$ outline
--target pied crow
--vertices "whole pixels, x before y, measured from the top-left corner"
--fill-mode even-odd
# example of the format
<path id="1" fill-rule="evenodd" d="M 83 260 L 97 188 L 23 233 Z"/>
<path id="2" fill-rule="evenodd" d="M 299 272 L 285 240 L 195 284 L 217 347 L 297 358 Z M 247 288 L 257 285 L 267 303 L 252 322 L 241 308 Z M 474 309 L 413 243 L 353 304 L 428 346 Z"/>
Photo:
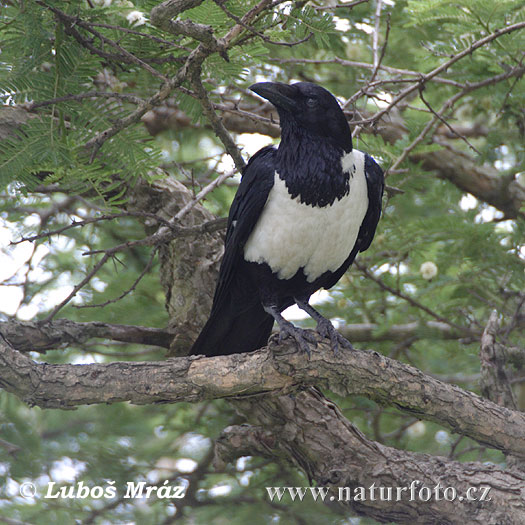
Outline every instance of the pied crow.
<path id="1" fill-rule="evenodd" d="M 253 155 L 243 172 L 242 179 L 230 209 L 223 257 L 210 317 L 189 353 L 211 356 L 252 351 L 266 345 L 275 320 L 278 324 L 281 338 L 292 337 L 303 351 L 309 353 L 308 343 L 316 341 L 309 332 L 298 328 L 282 317 L 281 312 L 294 304 L 308 313 L 317 323 L 317 332 L 329 338 L 334 352 L 341 346 L 352 347 L 335 329 L 332 324 L 309 304 L 309 297 L 317 290 L 334 286 L 351 264 L 358 253 L 367 249 L 372 241 L 381 212 L 381 202 L 384 185 L 383 171 L 371 156 L 352 148 L 352 138 L 348 123 L 336 99 L 329 91 L 313 83 L 301 82 L 290 84 L 263 82 L 252 85 L 249 89 L 274 104 L 280 119 L 281 141 L 278 147 L 266 146 Z"/>

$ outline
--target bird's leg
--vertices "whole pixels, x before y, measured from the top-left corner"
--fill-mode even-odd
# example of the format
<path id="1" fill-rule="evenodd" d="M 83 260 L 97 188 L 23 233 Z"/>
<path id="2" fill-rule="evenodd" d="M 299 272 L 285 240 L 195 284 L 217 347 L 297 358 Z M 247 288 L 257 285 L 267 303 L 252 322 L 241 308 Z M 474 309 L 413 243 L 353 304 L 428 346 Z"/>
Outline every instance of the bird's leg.
<path id="1" fill-rule="evenodd" d="M 306 301 L 295 298 L 296 305 L 309 314 L 317 323 L 317 332 L 323 337 L 328 337 L 330 340 L 331 347 L 335 355 L 336 354 L 340 346 L 352 350 L 353 348 L 350 342 L 338 333 L 331 321 L 325 318 Z"/>
<path id="2" fill-rule="evenodd" d="M 273 305 L 265 305 L 264 310 L 274 318 L 279 327 L 279 343 L 281 343 L 285 338 L 290 337 L 294 339 L 299 348 L 309 356 L 310 356 L 310 352 L 309 343 L 313 343 L 316 344 L 315 338 L 306 331 L 295 326 L 284 318 L 277 307 Z"/>

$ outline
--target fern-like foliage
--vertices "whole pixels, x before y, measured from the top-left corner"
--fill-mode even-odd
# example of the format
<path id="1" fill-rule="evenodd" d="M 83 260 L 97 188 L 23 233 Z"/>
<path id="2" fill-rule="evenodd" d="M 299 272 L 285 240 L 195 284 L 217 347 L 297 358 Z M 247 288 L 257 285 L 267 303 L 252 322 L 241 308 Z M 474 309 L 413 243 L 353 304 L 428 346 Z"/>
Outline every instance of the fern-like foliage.
<path id="1" fill-rule="evenodd" d="M 116 204 L 125 192 L 126 187 L 138 177 L 145 177 L 159 162 L 159 150 L 151 143 L 146 145 L 150 138 L 140 124 L 124 130 L 105 143 L 99 155 L 91 159 L 91 152 L 85 146 L 91 138 L 109 128 L 119 119 L 128 114 L 133 107 L 123 100 L 99 97 L 73 99 L 77 95 L 98 91 L 105 92 L 116 91 L 125 93 L 129 91 L 126 80 L 132 78 L 136 86 L 146 75 L 134 66 L 128 68 L 120 81 L 115 83 L 111 68 L 119 66 L 105 62 L 103 58 L 92 53 L 66 32 L 65 26 L 54 18 L 51 12 L 29 2 L 21 12 L 14 13 L 16 7 L 7 7 L 4 17 L 11 22 L 2 26 L 3 55 L 5 62 L 0 65 L 0 99 L 4 105 L 30 107 L 34 103 L 64 99 L 40 108 L 28 118 L 27 122 L 3 140 L 0 155 L 0 186 L 14 181 L 33 188 L 36 184 L 58 182 L 78 192 L 93 190 L 112 204 Z M 149 39 L 139 39 L 137 35 L 124 35 L 138 52 L 161 56 L 164 50 L 152 45 Z M 108 12 L 103 9 L 96 9 L 87 17 L 93 20 Z M 49 2 L 59 8 L 75 12 L 74 8 L 61 2 Z M 117 39 L 116 31 L 108 30 L 107 37 Z M 122 23 L 122 17 L 118 18 L 111 22 Z M 104 86 L 104 76 L 109 80 Z"/>
<path id="2" fill-rule="evenodd" d="M 33 2 L 18 6 L 7 4 L 2 16 L 6 23 L 0 26 L 3 62 L 0 66 L 0 102 L 9 106 L 38 107 L 25 124 L 3 142 L 0 154 L 0 186 L 14 181 L 31 187 L 41 183 L 59 182 L 78 191 L 91 189 L 113 203 L 119 202 L 127 186 L 137 178 L 147 176 L 159 163 L 159 149 L 154 143 L 145 144 L 149 139 L 140 122 L 124 129 L 105 142 L 99 152 L 86 148 L 87 144 L 137 108 L 121 95 L 139 93 L 146 99 L 157 91 L 161 82 L 137 62 L 142 60 L 167 78 L 176 75 L 188 54 L 200 44 L 188 36 L 167 34 L 147 23 L 132 27 L 125 17 L 134 7 L 128 1 L 70 3 L 57 0 L 46 0 L 46 8 Z M 308 41 L 308 46 L 321 50 L 330 48 L 334 30 L 333 16 L 309 6 L 291 8 L 285 4 L 272 12 L 264 12 L 254 22 L 254 30 L 243 32 L 225 57 L 211 52 L 202 66 L 203 81 L 213 100 L 217 100 L 216 87 L 242 83 L 251 72 L 257 70 L 276 42 Z M 248 10 L 256 5 L 256 1 L 230 0 L 221 6 L 207 1 L 181 14 L 178 19 L 209 26 L 217 38 L 224 36 Z M 179 107 L 197 123 L 202 117 L 201 103 L 190 95 L 174 92 Z M 147 12 L 159 2 L 137 1 L 134 6 Z M 91 92 L 102 92 L 108 96 L 84 96 Z"/>

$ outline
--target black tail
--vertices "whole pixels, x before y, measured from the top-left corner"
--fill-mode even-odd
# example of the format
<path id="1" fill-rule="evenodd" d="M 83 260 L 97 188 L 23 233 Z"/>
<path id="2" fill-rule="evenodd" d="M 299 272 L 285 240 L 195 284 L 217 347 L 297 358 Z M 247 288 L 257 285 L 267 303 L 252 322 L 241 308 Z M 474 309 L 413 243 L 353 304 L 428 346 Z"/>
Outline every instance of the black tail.
<path id="1" fill-rule="evenodd" d="M 233 301 L 228 305 L 224 305 L 220 308 L 213 308 L 209 319 L 191 349 L 190 355 L 199 354 L 209 356 L 227 355 L 236 353 L 249 352 L 260 348 L 266 344 L 270 336 L 274 321 L 272 317 L 265 312 L 259 301 L 240 312 Z"/>

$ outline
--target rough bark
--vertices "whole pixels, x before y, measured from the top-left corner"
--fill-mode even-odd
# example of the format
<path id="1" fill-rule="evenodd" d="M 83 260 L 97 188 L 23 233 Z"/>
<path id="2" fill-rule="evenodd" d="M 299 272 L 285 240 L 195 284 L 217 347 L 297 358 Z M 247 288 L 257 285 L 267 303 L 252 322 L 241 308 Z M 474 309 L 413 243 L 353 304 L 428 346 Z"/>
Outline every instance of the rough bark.
<path id="1" fill-rule="evenodd" d="M 500 325 L 497 311 L 494 310 L 491 314 L 481 338 L 480 352 L 481 370 L 481 376 L 480 383 L 482 395 L 488 399 L 502 406 L 515 410 L 517 409 L 517 403 L 509 379 L 510 372 L 508 364 L 509 359 L 507 350 L 502 344 L 497 341 L 500 329 Z M 525 473 L 525 459 L 508 454 L 506 458 L 508 465 Z"/>
<path id="2" fill-rule="evenodd" d="M 180 358 L 159 362 L 64 365 L 39 364 L 10 347 L 9 341 L 21 346 L 19 334 L 2 332 L 0 339 L 0 386 L 32 405 L 51 408 L 71 408 L 83 404 L 128 401 L 138 404 L 232 398 L 242 413 L 255 422 L 256 426 L 229 427 L 218 444 L 219 456 L 229 460 L 241 454 L 260 454 L 298 466 L 319 484 L 332 487 L 378 486 L 407 487 L 415 479 L 430 487 L 454 487 L 461 496 L 470 487 L 489 486 L 491 500 L 463 503 L 446 501 L 355 501 L 346 503 L 352 511 L 385 522 L 519 524 L 525 514 L 525 480 L 522 472 L 481 464 L 460 464 L 446 459 L 396 450 L 368 440 L 313 385 L 334 390 L 343 395 L 359 394 L 425 419 L 433 420 L 459 433 L 520 458 L 525 458 L 525 415 L 493 403 L 474 394 L 436 380 L 413 368 L 370 351 L 357 351 L 333 356 L 323 341 L 308 361 L 290 344 L 279 345 L 277 354 L 264 350 L 248 354 L 212 358 Z M 196 242 L 188 238 L 176 240 L 161 248 L 161 280 L 166 292 L 167 306 L 177 336 L 171 348 L 174 354 L 185 352 L 207 316 L 222 248 L 220 234 L 205 234 Z M 141 118 L 154 129 L 155 107 L 167 100 L 176 86 L 197 73 L 205 57 L 214 52 L 224 54 L 228 44 L 243 30 L 239 23 L 224 38 L 216 39 L 207 26 L 176 20 L 178 14 L 201 0 L 166 0 L 151 12 L 151 22 L 173 33 L 188 35 L 200 41 L 180 72 L 147 101 L 139 104 L 135 111 L 89 141 L 94 156 L 105 141 Z M 513 178 L 504 178 L 492 167 L 477 166 L 472 158 L 448 148 L 439 152 L 408 157 L 502 211 L 506 217 L 516 217 L 525 193 Z M 181 184 L 168 178 L 151 186 L 137 185 L 129 205 L 133 209 L 159 213 L 169 220 L 193 198 Z M 275 125 L 229 112 L 218 129 L 275 133 Z M 364 131 L 380 133 L 386 141 L 395 141 L 406 133 L 401 117 L 395 120 L 392 112 L 392 121 L 382 120 Z M 198 204 L 180 220 L 180 227 L 199 225 L 212 216 Z M 27 117 L 23 114 L 11 114 L 5 122 L 0 111 L 0 135 L 10 133 Z M 56 333 L 47 325 L 35 338 L 35 344 L 56 344 Z M 263 0 L 243 17 L 243 24 L 271 3 Z M 105 325 L 106 335 L 114 338 L 119 329 Z"/>
<path id="3" fill-rule="evenodd" d="M 264 444 L 267 455 L 270 440 L 270 457 L 290 462 L 302 468 L 319 484 L 330 486 L 408 486 L 415 478 L 429 486 L 452 486 L 462 495 L 468 486 L 490 485 L 493 503 L 452 503 L 445 500 L 428 502 L 349 502 L 352 512 L 369 516 L 381 521 L 429 523 L 519 523 L 524 511 L 519 492 L 524 485 L 521 474 L 479 464 L 461 465 L 447 460 L 390 449 L 366 440 L 328 401 L 312 391 L 300 392 L 305 386 L 316 385 L 329 388 L 344 395 L 360 394 L 423 418 L 438 422 L 454 431 L 520 458 L 525 458 L 525 422 L 523 414 L 496 405 L 473 394 L 440 382 L 415 369 L 371 352 L 358 351 L 335 357 L 321 344 L 325 351 L 315 352 L 309 362 L 292 347 L 284 344 L 279 355 L 263 351 L 251 354 L 210 359 L 182 358 L 155 363 L 120 363 L 84 365 L 58 365 L 38 364 L 5 345 L 0 354 L 1 387 L 14 393 L 31 405 L 59 408 L 72 408 L 83 404 L 128 401 L 139 403 L 194 401 L 206 399 L 249 397 L 239 404 L 239 410 L 254 419 L 265 436 Z M 173 347 L 174 353 L 184 352 L 207 316 L 222 248 L 222 239 L 216 232 L 197 239 L 181 238 L 164 247 L 161 256 L 161 278 L 167 294 L 167 307 L 177 332 L 183 336 Z M 192 199 L 192 195 L 180 183 L 165 179 L 149 186 L 138 185 L 129 205 L 131 209 L 160 213 L 168 220 Z M 208 221 L 212 216 L 197 204 L 183 219 L 182 228 Z M 258 453 L 256 445 L 247 453 Z"/>
<path id="4" fill-rule="evenodd" d="M 94 338 L 102 338 L 131 343 L 152 345 L 169 348 L 173 335 L 169 331 L 147 327 L 113 324 L 98 322 L 75 322 L 64 318 L 53 322 L 45 323 L 19 321 L 13 320 L 0 323 L 0 337 L 4 338 L 13 348 L 23 352 L 32 351 L 44 353 L 48 350 L 59 348 L 65 345 L 82 344 Z"/>
<path id="5" fill-rule="evenodd" d="M 172 356 L 187 353 L 190 343 L 195 340 L 209 313 L 219 266 L 223 251 L 223 240 L 220 232 L 202 234 L 192 238 L 176 238 L 168 244 L 160 244 L 160 256 L 161 266 L 160 277 L 166 296 L 166 306 L 170 320 L 169 330 L 175 334 L 170 348 Z M 170 177 L 155 181 L 152 185 L 142 183 L 132 195 L 128 207 L 132 210 L 146 211 L 156 213 L 168 221 L 179 211 L 192 200 L 193 195 L 183 184 Z M 190 227 L 197 226 L 214 218 L 212 214 L 198 203 L 176 223 L 178 227 Z"/>
<path id="6" fill-rule="evenodd" d="M 496 342 L 499 329 L 498 316 L 496 311 L 493 311 L 481 338 L 480 358 L 481 364 L 481 392 L 483 396 L 498 404 L 515 410 L 517 406 L 509 379 L 509 373 L 505 347 L 500 343 Z"/>
<path id="7" fill-rule="evenodd" d="M 240 401 L 238 405 L 244 415 L 248 414 L 257 426 L 228 427 L 218 441 L 217 454 L 230 462 L 237 455 L 256 454 L 272 458 L 284 458 L 301 468 L 320 486 L 331 488 L 326 502 L 331 505 L 345 505 L 354 514 L 372 517 L 381 522 L 411 523 L 440 525 L 464 523 L 490 525 L 522 524 L 525 514 L 525 475 L 517 471 L 506 471 L 496 466 L 476 463 L 460 463 L 439 457 L 402 451 L 371 441 L 344 417 L 336 406 L 314 389 L 309 389 L 293 396 L 267 396 Z M 368 491 L 366 501 L 354 501 L 356 487 L 370 488 L 376 486 L 375 501 L 371 500 Z M 469 493 L 480 499 L 483 490 L 488 489 L 489 501 L 466 501 L 466 494 L 470 487 L 476 488 Z M 392 487 L 392 501 L 380 501 L 378 487 Z M 443 490 L 451 486 L 463 500 L 446 501 Z M 339 489 L 349 487 L 350 501 L 338 502 Z M 415 500 L 410 502 L 410 486 L 416 482 L 414 489 Z M 424 499 L 431 493 L 429 501 L 418 501 L 420 490 Z M 433 499 L 436 493 L 442 495 L 440 502 Z"/>
<path id="8" fill-rule="evenodd" d="M 66 365 L 39 364 L 6 345 L 1 345 L 0 362 L 0 386 L 30 404 L 46 408 L 68 408 L 88 404 L 127 401 L 135 404 L 189 402 L 220 398 L 232 398 L 282 392 L 288 393 L 310 385 L 327 388 L 341 395 L 364 395 L 379 403 L 394 406 L 412 415 L 439 423 L 457 433 L 465 435 L 494 448 L 525 458 L 525 414 L 499 406 L 474 394 L 426 375 L 415 368 L 371 351 L 357 350 L 333 355 L 325 341 L 319 340 L 318 349 L 312 349 L 311 359 L 306 359 L 291 342 L 281 344 L 272 351 L 263 350 L 252 353 L 211 358 L 193 357 L 169 359 L 162 362 L 117 362 L 106 364 Z"/>
<path id="9" fill-rule="evenodd" d="M 301 468 L 319 485 L 330 489 L 328 505 L 344 505 L 355 514 L 372 517 L 381 522 L 439 524 L 468 523 L 521 525 L 525 510 L 525 476 L 523 472 L 477 463 L 458 463 L 447 459 L 397 450 L 369 440 L 341 414 L 335 405 L 309 384 L 328 385 L 342 393 L 359 393 L 368 395 L 381 389 L 376 384 L 381 382 L 384 393 L 377 398 L 416 413 L 431 406 L 438 417 L 429 417 L 481 441 L 525 457 L 525 415 L 498 406 L 477 396 L 433 379 L 410 367 L 371 352 L 355 351 L 335 358 L 324 342 L 321 350 L 313 351 L 311 361 L 291 349 L 292 345 L 281 345 L 279 354 L 266 351 L 214 358 L 177 358 L 159 362 L 64 365 L 38 364 L 6 345 L 0 345 L 0 385 L 30 403 L 44 407 L 65 408 L 97 402 L 111 403 L 128 400 L 135 403 L 191 401 L 221 397 L 233 397 L 236 407 L 257 426 L 227 427 L 217 445 L 217 457 L 225 462 L 242 455 L 263 455 L 275 461 L 287 461 Z M 375 501 L 370 495 L 370 487 L 392 487 L 391 501 L 381 500 L 376 491 Z M 448 487 L 453 487 L 458 497 L 466 498 L 468 489 L 474 486 L 474 501 L 444 498 L 453 494 Z M 357 487 L 365 487 L 365 499 L 356 495 Z M 343 501 L 339 501 L 339 488 L 344 488 Z M 417 501 L 420 493 L 429 501 Z M 411 483 L 416 499 L 411 500 Z M 480 501 L 483 494 L 490 498 Z M 367 384 L 375 378 L 375 384 Z"/>
<path id="10" fill-rule="evenodd" d="M 0 335 L 15 349 L 21 352 L 37 352 L 42 353 L 74 344 L 82 344 L 94 338 L 171 348 L 173 339 L 178 335 L 172 330 L 130 325 L 113 324 L 100 322 L 77 322 L 66 319 L 59 319 L 44 323 L 40 322 L 11 320 L 0 323 Z M 385 331 L 378 331 L 378 325 L 373 323 L 361 323 L 345 325 L 339 328 L 340 333 L 352 342 L 389 341 L 403 341 L 409 339 L 461 339 L 462 335 L 447 324 L 435 321 L 428 321 L 424 323 L 415 322 L 391 326 Z M 181 327 L 187 326 L 191 322 L 196 326 L 204 322 L 203 318 L 190 316 L 196 309 L 177 312 Z M 206 306 L 201 304 L 201 312 L 206 313 Z M 209 289 L 202 292 L 209 294 Z M 171 284 L 168 279 L 166 285 Z"/>

